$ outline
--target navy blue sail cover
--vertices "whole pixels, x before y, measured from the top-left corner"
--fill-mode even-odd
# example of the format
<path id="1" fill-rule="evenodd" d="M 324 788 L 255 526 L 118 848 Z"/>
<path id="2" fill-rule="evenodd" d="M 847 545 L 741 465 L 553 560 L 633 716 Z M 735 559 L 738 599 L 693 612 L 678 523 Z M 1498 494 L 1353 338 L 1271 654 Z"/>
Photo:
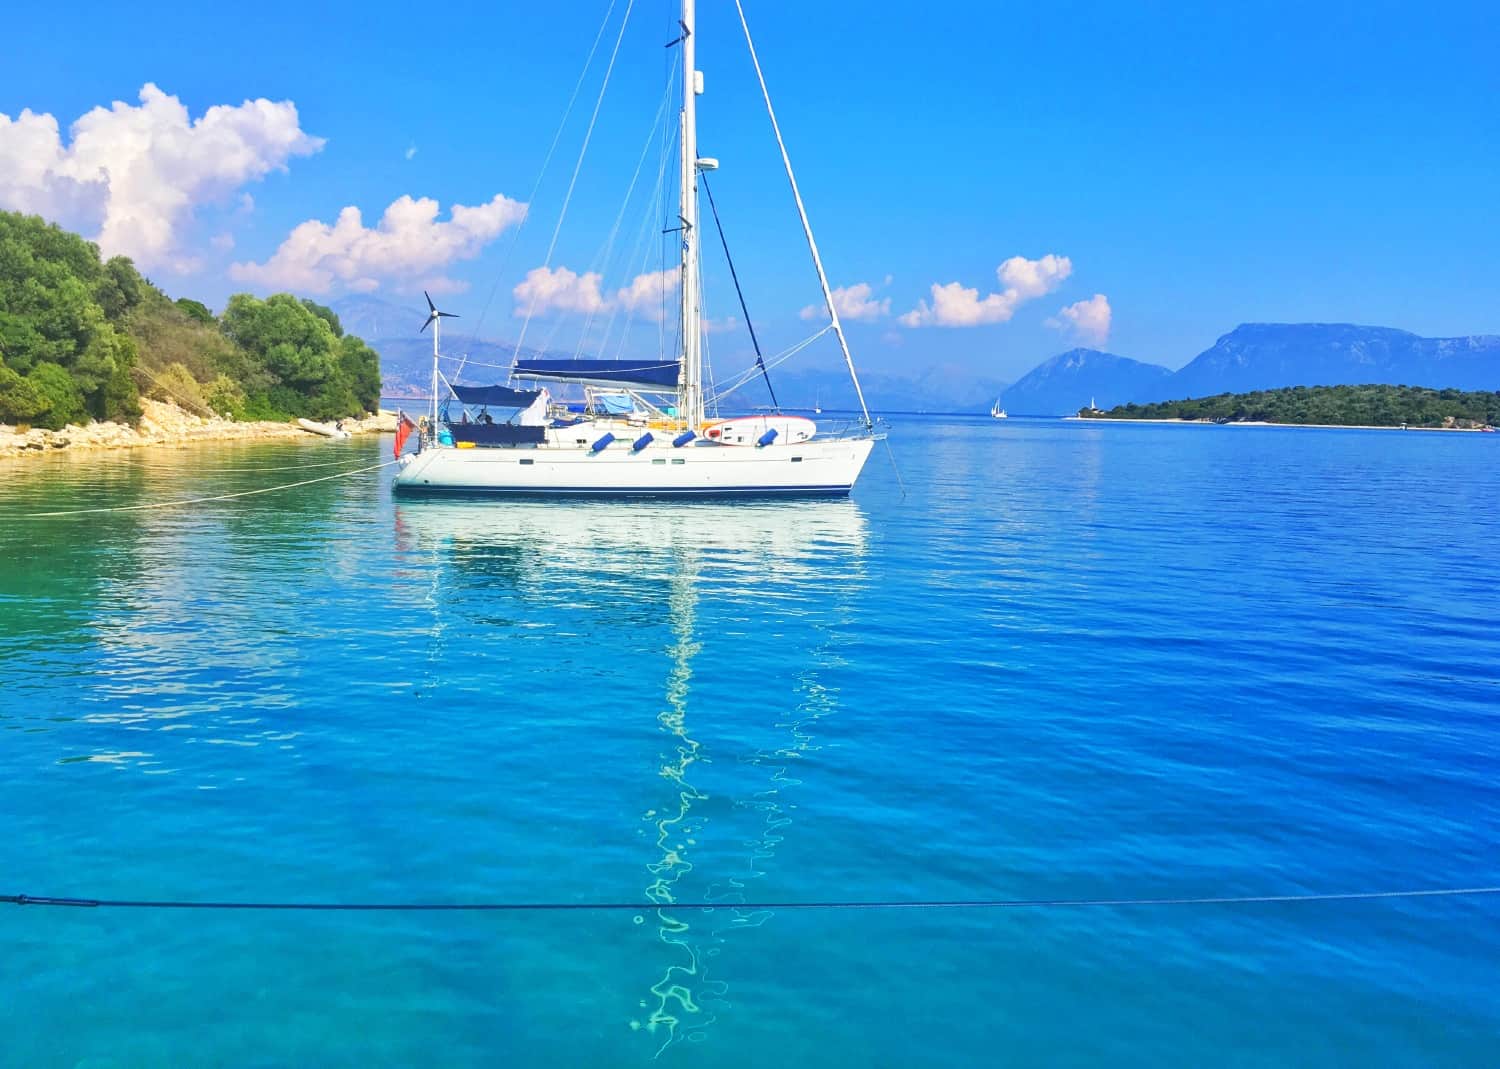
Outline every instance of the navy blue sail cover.
<path id="1" fill-rule="evenodd" d="M 456 443 L 471 443 L 477 447 L 496 447 L 543 444 L 546 439 L 546 428 L 539 426 L 523 426 L 507 423 L 485 424 L 466 424 L 449 422 L 445 425 Z"/>
<path id="2" fill-rule="evenodd" d="M 460 402 L 465 405 L 494 406 L 504 408 L 528 408 L 540 396 L 540 391 L 515 390 L 501 385 L 479 386 L 453 385 L 452 389 Z"/>
<path id="3" fill-rule="evenodd" d="M 678 361 L 646 360 L 624 360 L 522 359 L 515 362 L 514 373 L 519 376 L 552 380 L 645 386 L 661 389 L 676 389 L 680 375 L 680 366 Z"/>

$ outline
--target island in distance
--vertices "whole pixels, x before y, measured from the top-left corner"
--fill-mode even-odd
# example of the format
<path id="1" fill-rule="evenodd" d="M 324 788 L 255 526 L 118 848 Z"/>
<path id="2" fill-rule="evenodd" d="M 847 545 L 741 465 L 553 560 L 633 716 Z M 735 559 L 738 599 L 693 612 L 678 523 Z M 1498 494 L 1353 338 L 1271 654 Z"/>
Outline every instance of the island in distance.
<path id="1" fill-rule="evenodd" d="M 1206 397 L 1145 404 L 1130 403 L 1105 410 L 1081 409 L 1078 416 L 1089 419 L 1205 422 L 1219 424 L 1250 423 L 1339 427 L 1366 427 L 1488 431 L 1500 423 L 1500 391 L 1468 391 L 1382 384 L 1282 387 L 1278 389 L 1219 394 Z"/>
<path id="2" fill-rule="evenodd" d="M 1500 335 L 1432 339 L 1394 328 L 1338 324 L 1248 324 L 1237 327 L 1179 370 L 1089 348 L 1074 348 L 1046 359 L 1014 383 L 974 374 L 966 368 L 936 364 L 895 371 L 865 371 L 861 377 L 871 409 L 881 412 L 987 412 L 997 396 L 1011 415 L 1070 416 L 1091 403 L 1104 410 L 1128 403 L 1142 404 L 1285 387 L 1387 384 L 1470 390 L 1500 390 Z M 431 376 L 431 341 L 416 332 L 411 308 L 364 294 L 332 302 L 344 325 L 379 351 L 387 396 L 425 396 Z M 813 365 L 772 372 L 777 403 L 787 409 L 850 411 L 856 404 L 844 370 Z M 517 352 L 514 342 L 486 336 L 483 322 L 460 320 L 444 336 L 444 350 L 456 357 L 466 357 L 464 381 L 502 381 Z M 772 403 L 768 389 L 759 381 L 748 384 L 735 398 L 746 410 Z M 551 353 L 527 345 L 521 356 L 574 356 L 575 352 Z"/>

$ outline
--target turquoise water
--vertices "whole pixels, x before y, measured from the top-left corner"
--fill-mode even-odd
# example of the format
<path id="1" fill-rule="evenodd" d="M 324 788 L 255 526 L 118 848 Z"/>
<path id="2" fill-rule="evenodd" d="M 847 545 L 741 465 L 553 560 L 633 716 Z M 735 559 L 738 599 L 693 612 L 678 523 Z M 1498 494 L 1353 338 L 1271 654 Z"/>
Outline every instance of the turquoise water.
<path id="1" fill-rule="evenodd" d="M 908 498 L 879 451 L 851 501 L 741 505 L 393 503 L 385 471 L 194 508 L 27 520 L 20 513 L 233 493 L 380 461 L 387 443 L 228 446 L 110 456 L 55 457 L 0 465 L 0 893 L 182 898 L 660 902 L 642 913 L 464 915 L 167 913 L 0 907 L 0 1063 L 6 1066 L 755 1065 L 1494 1065 L 1500 1058 L 1500 902 L 1493 899 L 1028 912 L 801 912 L 736 910 L 736 901 L 1223 895 L 1500 883 L 1500 542 L 1500 444 L 1494 436 L 907 419 L 893 429 Z"/>

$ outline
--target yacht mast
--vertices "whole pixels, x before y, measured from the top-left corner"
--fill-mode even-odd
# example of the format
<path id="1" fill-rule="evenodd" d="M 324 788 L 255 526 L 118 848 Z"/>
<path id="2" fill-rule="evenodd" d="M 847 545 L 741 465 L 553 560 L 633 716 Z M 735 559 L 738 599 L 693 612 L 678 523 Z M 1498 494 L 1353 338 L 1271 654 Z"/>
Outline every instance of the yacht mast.
<path id="1" fill-rule="evenodd" d="M 438 416 L 439 360 L 440 318 L 434 313 L 431 319 L 433 326 L 433 359 L 431 383 L 431 413 L 429 425 L 434 442 L 437 437 Z"/>
<path id="2" fill-rule="evenodd" d="M 701 75 L 696 69 L 695 22 L 695 0 L 682 0 L 681 12 L 683 73 L 683 100 L 680 135 L 680 199 L 679 212 L 682 238 L 679 294 L 681 303 L 682 363 L 679 413 L 689 429 L 696 429 L 702 421 L 701 336 L 698 266 L 698 190 L 696 97 L 702 90 Z"/>

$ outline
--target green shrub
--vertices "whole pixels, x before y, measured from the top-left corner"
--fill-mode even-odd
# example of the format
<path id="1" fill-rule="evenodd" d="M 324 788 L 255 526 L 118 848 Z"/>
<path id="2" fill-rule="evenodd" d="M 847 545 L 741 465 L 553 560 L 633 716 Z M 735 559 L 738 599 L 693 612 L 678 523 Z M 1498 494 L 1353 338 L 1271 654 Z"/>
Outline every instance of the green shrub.
<path id="1" fill-rule="evenodd" d="M 179 298 L 174 302 L 175 306 L 189 318 L 201 324 L 212 325 L 216 323 L 216 319 L 210 309 L 200 302 L 189 298 Z"/>
<path id="2" fill-rule="evenodd" d="M 47 411 L 48 403 L 38 392 L 34 384 L 11 368 L 0 364 L 0 422 L 19 424 L 33 420 Z"/>
<path id="3" fill-rule="evenodd" d="M 245 419 L 247 400 L 245 392 L 239 384 L 225 374 L 219 374 L 205 390 L 207 402 L 214 411 L 229 418 L 238 420 Z"/>
<path id="4" fill-rule="evenodd" d="M 44 361 L 36 364 L 25 378 L 45 408 L 35 416 L 33 422 L 49 429 L 60 429 L 70 423 L 78 424 L 86 422 L 88 415 L 83 396 L 74 380 L 65 369 L 54 363 Z"/>

